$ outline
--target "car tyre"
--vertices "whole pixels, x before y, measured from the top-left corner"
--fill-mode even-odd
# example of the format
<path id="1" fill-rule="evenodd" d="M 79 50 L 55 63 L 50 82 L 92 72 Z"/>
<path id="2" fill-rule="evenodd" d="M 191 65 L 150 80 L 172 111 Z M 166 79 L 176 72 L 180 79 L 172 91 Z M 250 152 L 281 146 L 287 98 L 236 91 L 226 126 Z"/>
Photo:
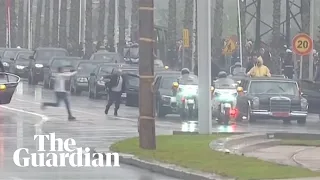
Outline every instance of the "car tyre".
<path id="1" fill-rule="evenodd" d="M 156 106 L 156 116 L 160 118 L 164 118 L 166 115 L 166 113 L 163 109 L 159 102 L 158 102 Z"/>
<path id="2" fill-rule="evenodd" d="M 301 118 L 303 119 L 298 119 L 297 122 L 299 125 L 303 125 L 306 124 L 306 118 Z"/>

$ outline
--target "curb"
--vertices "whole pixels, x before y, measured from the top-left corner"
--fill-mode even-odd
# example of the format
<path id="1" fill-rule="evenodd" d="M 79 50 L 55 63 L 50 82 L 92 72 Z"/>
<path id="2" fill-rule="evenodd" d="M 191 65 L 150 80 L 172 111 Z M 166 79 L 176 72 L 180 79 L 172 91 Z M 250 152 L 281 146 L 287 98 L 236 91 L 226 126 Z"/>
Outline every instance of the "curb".
<path id="1" fill-rule="evenodd" d="M 249 134 L 249 132 L 214 132 L 211 134 L 215 135 L 213 134 L 228 135 L 238 135 Z M 179 131 L 173 131 L 173 135 L 198 135 L 199 133 L 200 132 L 195 132 Z"/>
<path id="2" fill-rule="evenodd" d="M 233 178 L 224 178 L 220 176 L 213 174 L 205 173 L 189 169 L 184 168 L 174 165 L 170 164 L 166 164 L 155 161 L 148 161 L 142 160 L 131 155 L 125 155 L 121 154 L 119 159 L 121 163 L 134 166 L 140 168 L 144 169 L 171 177 L 178 178 L 178 179 L 191 180 L 199 179 L 204 180 L 236 180 Z"/>
<path id="3" fill-rule="evenodd" d="M 307 140 L 319 140 L 320 138 L 320 134 L 316 134 L 300 133 L 287 133 L 283 132 L 285 133 L 268 133 L 266 134 L 268 139 L 290 139 Z"/>

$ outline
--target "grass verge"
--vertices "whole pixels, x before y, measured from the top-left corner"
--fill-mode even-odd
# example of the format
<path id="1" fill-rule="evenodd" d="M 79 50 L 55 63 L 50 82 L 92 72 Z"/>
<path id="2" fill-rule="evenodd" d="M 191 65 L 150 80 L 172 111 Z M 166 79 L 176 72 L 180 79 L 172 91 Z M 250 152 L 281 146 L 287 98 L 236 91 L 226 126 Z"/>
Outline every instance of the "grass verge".
<path id="1" fill-rule="evenodd" d="M 285 145 L 298 146 L 313 146 L 320 147 L 320 140 L 281 140 L 281 145 Z"/>
<path id="2" fill-rule="evenodd" d="M 157 150 L 144 150 L 139 148 L 139 138 L 131 138 L 116 143 L 111 146 L 112 151 L 133 154 L 142 159 L 147 160 L 155 160 L 166 163 L 175 164 L 187 168 L 203 171 L 203 172 L 214 173 L 224 176 L 238 178 L 242 180 L 253 179 L 281 179 L 288 178 L 311 177 L 320 176 L 320 173 L 297 167 L 285 166 L 263 161 L 258 159 L 228 154 L 211 150 L 209 144 L 213 139 L 221 138 L 221 136 L 213 135 L 172 135 L 168 136 L 157 136 Z"/>

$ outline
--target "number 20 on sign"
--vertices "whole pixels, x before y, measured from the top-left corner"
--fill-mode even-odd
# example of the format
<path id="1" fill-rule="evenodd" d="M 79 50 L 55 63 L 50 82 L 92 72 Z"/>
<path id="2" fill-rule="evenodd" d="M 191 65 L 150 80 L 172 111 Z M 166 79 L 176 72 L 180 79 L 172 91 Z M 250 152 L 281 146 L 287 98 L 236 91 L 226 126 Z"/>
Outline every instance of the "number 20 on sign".
<path id="1" fill-rule="evenodd" d="M 293 38 L 292 46 L 293 44 L 293 49 L 294 53 L 295 53 L 302 56 L 310 54 L 313 50 L 313 42 L 309 35 L 302 33 L 298 34 Z"/>

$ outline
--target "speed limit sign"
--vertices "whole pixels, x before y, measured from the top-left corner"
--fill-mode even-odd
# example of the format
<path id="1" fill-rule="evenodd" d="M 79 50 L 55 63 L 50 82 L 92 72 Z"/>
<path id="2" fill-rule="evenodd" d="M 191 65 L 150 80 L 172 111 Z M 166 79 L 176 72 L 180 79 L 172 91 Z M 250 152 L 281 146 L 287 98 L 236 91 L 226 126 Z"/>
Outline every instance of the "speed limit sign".
<path id="1" fill-rule="evenodd" d="M 313 42 L 309 35 L 308 35 L 304 33 L 298 33 L 293 39 L 292 44 L 293 48 L 293 52 L 298 55 L 300 55 L 302 56 L 310 54 L 313 50 Z"/>

